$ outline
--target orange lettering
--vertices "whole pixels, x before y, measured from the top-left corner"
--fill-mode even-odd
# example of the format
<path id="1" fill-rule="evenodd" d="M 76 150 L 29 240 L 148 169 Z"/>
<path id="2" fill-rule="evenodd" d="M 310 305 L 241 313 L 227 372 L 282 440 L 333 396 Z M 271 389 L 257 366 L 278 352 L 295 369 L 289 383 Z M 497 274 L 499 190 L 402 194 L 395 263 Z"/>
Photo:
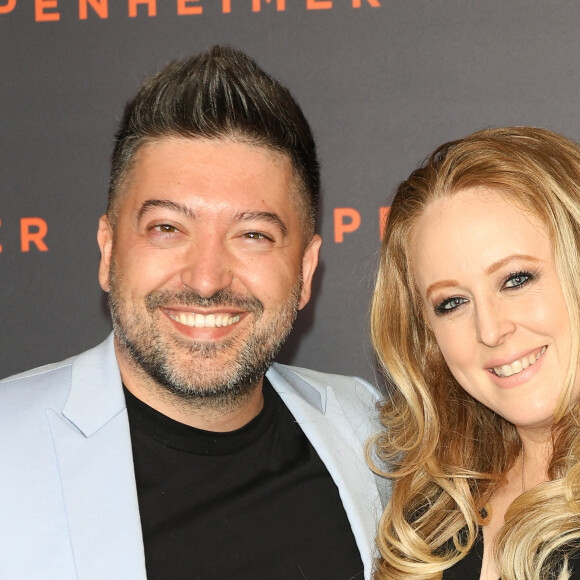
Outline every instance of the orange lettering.
<path id="1" fill-rule="evenodd" d="M 139 4 L 147 4 L 148 8 L 148 17 L 155 17 L 157 13 L 156 10 L 156 0 L 129 0 L 129 17 L 133 18 L 137 17 L 137 8 Z"/>
<path id="2" fill-rule="evenodd" d="M 60 21 L 60 14 L 57 12 L 44 12 L 48 9 L 56 9 L 58 6 L 57 0 L 35 0 L 35 21 Z"/>
<path id="3" fill-rule="evenodd" d="M 334 238 L 335 243 L 342 243 L 344 238 L 344 233 L 350 233 L 358 229 L 361 223 L 361 217 L 359 212 L 353 208 L 335 208 L 334 213 L 334 229 L 335 233 Z M 351 221 L 345 222 L 345 218 L 349 219 Z"/>
<path id="4" fill-rule="evenodd" d="M 261 0 L 252 0 L 252 11 L 255 12 L 260 12 L 261 10 Z M 277 10 L 278 11 L 283 11 L 286 9 L 285 0 L 276 0 Z M 267 2 L 266 3 L 270 4 L 272 0 L 264 0 Z"/>
<path id="5" fill-rule="evenodd" d="M 0 7 L 0 14 L 6 14 L 10 12 L 15 8 L 16 4 L 16 0 L 8 0 L 6 5 L 2 6 L 1 4 Z"/>
<path id="6" fill-rule="evenodd" d="M 391 207 L 380 207 L 379 210 L 379 217 L 380 239 L 382 240 L 384 236 L 384 232 L 388 215 L 390 208 Z"/>
<path id="7" fill-rule="evenodd" d="M 332 0 L 307 0 L 307 10 L 332 9 Z"/>
<path id="8" fill-rule="evenodd" d="M 46 221 L 41 218 L 21 218 L 21 248 L 22 252 L 29 252 L 31 243 L 35 244 L 39 251 L 44 252 L 49 250 L 43 240 L 47 233 L 48 229 Z M 36 228 L 32 232 L 31 228 Z"/>
<path id="9" fill-rule="evenodd" d="M 222 12 L 225 13 L 231 13 L 231 0 L 222 0 Z"/>
<path id="10" fill-rule="evenodd" d="M 79 0 L 79 20 L 86 20 L 88 17 L 88 5 L 90 4 L 92 8 L 98 15 L 102 19 L 108 19 L 108 0 Z"/>
<path id="11" fill-rule="evenodd" d="M 203 7 L 190 5 L 191 2 L 197 2 L 200 0 L 178 0 L 177 7 L 177 11 L 178 15 L 198 15 L 203 13 Z"/>
<path id="12" fill-rule="evenodd" d="M 367 0 L 370 6 L 376 8 L 381 7 L 379 0 Z M 361 8 L 362 0 L 352 0 L 352 7 L 355 8 Z"/>

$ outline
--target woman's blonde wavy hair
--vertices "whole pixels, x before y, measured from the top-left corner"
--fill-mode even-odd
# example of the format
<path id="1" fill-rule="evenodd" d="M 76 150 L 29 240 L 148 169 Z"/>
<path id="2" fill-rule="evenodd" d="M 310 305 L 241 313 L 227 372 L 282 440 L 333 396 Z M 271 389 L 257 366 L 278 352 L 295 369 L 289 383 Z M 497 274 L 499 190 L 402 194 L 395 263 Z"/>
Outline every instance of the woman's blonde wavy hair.
<path id="1" fill-rule="evenodd" d="M 561 136 L 543 129 L 514 127 L 484 130 L 442 146 L 398 188 L 386 224 L 371 311 L 372 337 L 378 360 L 392 386 L 392 398 L 380 410 L 385 430 L 373 441 L 378 458 L 389 466 L 389 476 L 395 480 L 392 498 L 382 518 L 377 540 L 381 556 L 376 565 L 375 579 L 440 578 L 443 570 L 458 562 L 469 551 L 486 516 L 485 506 L 520 453 L 521 442 L 514 426 L 467 394 L 451 375 L 423 313 L 423 305 L 416 289 L 408 253 L 415 225 L 431 202 L 477 185 L 496 190 L 510 202 L 543 221 L 551 239 L 557 271 L 567 305 L 572 332 L 572 358 L 556 412 L 552 436 L 554 449 L 548 472 L 550 481 L 523 493 L 509 509 L 496 545 L 496 557 L 502 580 L 567 577 L 566 552 L 580 541 L 580 417 L 578 401 L 570 402 L 578 365 L 580 317 L 580 147 Z"/>

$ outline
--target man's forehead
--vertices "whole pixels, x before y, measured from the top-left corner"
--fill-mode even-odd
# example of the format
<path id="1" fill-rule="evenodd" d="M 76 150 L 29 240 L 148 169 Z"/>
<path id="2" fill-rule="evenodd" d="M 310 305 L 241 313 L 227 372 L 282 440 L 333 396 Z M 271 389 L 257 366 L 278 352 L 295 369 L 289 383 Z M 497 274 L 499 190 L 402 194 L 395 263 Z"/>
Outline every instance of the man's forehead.
<path id="1" fill-rule="evenodd" d="M 137 149 L 134 157 L 137 158 L 141 155 L 147 154 L 158 149 L 167 144 L 172 144 L 179 148 L 181 144 L 184 148 L 189 144 L 198 144 L 202 146 L 206 145 L 217 149 L 221 146 L 238 145 L 260 153 L 269 159 L 269 161 L 282 166 L 288 163 L 292 166 L 292 161 L 289 155 L 282 151 L 267 144 L 242 135 L 234 134 L 223 135 L 225 136 L 214 137 L 171 135 L 145 138 Z"/>
<path id="2" fill-rule="evenodd" d="M 187 152 L 187 163 L 203 172 L 205 160 L 209 157 L 225 168 L 229 167 L 239 156 L 235 149 L 220 146 L 229 145 L 242 146 L 239 150 L 260 153 L 256 158 L 262 157 L 265 164 L 274 165 L 281 170 L 289 172 L 290 182 L 289 194 L 299 187 L 299 178 L 289 155 L 272 148 L 245 139 L 233 137 L 221 138 L 207 138 L 197 137 L 193 138 L 177 136 L 165 136 L 145 139 L 135 152 L 127 166 L 123 185 L 127 188 L 141 172 L 146 163 L 158 160 L 162 155 L 166 155 L 167 145 L 171 145 L 172 151 L 180 155 Z M 199 150 L 187 151 L 189 144 L 198 144 L 202 146 Z M 210 149 L 209 153 L 205 154 L 205 149 Z M 205 144 L 209 148 L 203 148 Z"/>
<path id="3" fill-rule="evenodd" d="M 258 152 L 266 160 L 287 173 L 288 179 L 287 196 L 298 213 L 299 220 L 304 228 L 308 228 L 309 205 L 303 190 L 303 183 L 288 154 L 237 135 L 233 135 L 222 138 L 186 137 L 178 136 L 165 136 L 145 139 L 136 151 L 127 167 L 124 178 L 120 184 L 116 211 L 120 210 L 127 200 L 127 195 L 132 189 L 132 185 L 142 177 L 148 161 L 156 159 L 158 151 L 162 149 L 164 144 L 173 144 L 175 149 L 179 149 L 182 143 L 185 149 L 188 143 L 195 143 L 219 146 L 215 150 L 220 151 L 219 145 L 229 144 L 241 145 L 250 150 Z M 221 158 L 225 165 L 232 162 L 230 149 L 229 155 L 225 149 Z M 192 153 L 190 157 L 192 165 L 196 165 L 196 156 Z M 199 163 L 200 173 L 203 173 L 203 165 Z"/>

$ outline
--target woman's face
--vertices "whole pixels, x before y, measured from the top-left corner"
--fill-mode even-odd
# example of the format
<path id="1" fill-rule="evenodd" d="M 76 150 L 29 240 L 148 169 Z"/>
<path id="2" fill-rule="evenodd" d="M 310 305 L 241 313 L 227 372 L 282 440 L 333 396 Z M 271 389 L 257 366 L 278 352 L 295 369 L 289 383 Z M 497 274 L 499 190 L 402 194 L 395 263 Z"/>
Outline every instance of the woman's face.
<path id="1" fill-rule="evenodd" d="M 567 309 L 556 271 L 553 253 L 546 229 L 539 220 L 512 205 L 502 196 L 488 188 L 469 188 L 430 205 L 417 224 L 411 247 L 413 272 L 425 306 L 426 316 L 449 368 L 460 385 L 476 399 L 518 427 L 525 428 L 545 427 L 551 424 L 568 369 L 571 350 L 571 332 Z"/>

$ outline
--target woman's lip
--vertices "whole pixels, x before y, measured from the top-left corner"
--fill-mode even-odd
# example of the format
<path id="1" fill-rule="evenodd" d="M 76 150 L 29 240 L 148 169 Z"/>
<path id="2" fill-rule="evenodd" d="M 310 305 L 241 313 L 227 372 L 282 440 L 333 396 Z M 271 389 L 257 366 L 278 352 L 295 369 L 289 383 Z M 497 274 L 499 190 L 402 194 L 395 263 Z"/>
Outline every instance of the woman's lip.
<path id="1" fill-rule="evenodd" d="M 510 365 L 516 361 L 529 356 L 533 354 L 537 355 L 541 352 L 543 348 L 547 347 L 547 345 L 541 345 L 541 346 L 530 349 L 516 353 L 507 357 L 492 359 L 485 363 L 484 368 L 488 370 L 506 365 Z"/>
<path id="2" fill-rule="evenodd" d="M 543 366 L 543 364 L 546 359 L 547 346 L 540 348 L 540 353 L 544 347 L 546 350 L 543 355 L 538 358 L 535 363 L 516 373 L 505 376 L 498 376 L 493 369 L 486 369 L 491 380 L 496 386 L 502 389 L 511 389 L 524 384 L 533 379 L 539 372 Z M 532 356 L 539 349 L 533 349 L 528 356 Z"/>

